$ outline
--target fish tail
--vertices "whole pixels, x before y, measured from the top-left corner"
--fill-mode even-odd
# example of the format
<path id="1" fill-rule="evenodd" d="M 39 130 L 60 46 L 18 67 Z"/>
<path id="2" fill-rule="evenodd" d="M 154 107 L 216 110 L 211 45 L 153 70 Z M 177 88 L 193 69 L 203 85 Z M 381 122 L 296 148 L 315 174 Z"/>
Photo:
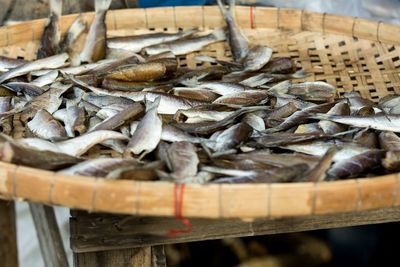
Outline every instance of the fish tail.
<path id="1" fill-rule="evenodd" d="M 226 39 L 226 37 L 224 29 L 216 29 L 218 30 L 214 30 L 211 34 L 216 41 L 221 41 Z"/>
<path id="2" fill-rule="evenodd" d="M 80 14 L 74 21 L 71 25 L 68 31 L 68 35 L 69 33 L 73 38 L 74 39 L 78 37 L 85 29 L 86 27 L 86 23 L 82 20 L 82 16 Z"/>
<path id="3" fill-rule="evenodd" d="M 304 69 L 301 69 L 295 72 L 295 73 L 291 75 L 292 78 L 299 79 L 303 78 L 308 76 L 309 74 L 308 75 Z"/>
<path id="4" fill-rule="evenodd" d="M 95 12 L 98 13 L 104 12 L 108 10 L 112 1 L 113 0 L 95 0 Z"/>
<path id="5" fill-rule="evenodd" d="M 56 17 L 60 17 L 62 13 L 62 0 L 50 0 L 49 3 L 50 13 L 55 15 Z"/>
<path id="6" fill-rule="evenodd" d="M 231 12 L 227 9 L 226 8 L 224 4 L 223 5 L 222 0 L 217 0 L 217 3 L 222 14 L 225 18 L 229 17 L 233 17 L 232 16 Z"/>

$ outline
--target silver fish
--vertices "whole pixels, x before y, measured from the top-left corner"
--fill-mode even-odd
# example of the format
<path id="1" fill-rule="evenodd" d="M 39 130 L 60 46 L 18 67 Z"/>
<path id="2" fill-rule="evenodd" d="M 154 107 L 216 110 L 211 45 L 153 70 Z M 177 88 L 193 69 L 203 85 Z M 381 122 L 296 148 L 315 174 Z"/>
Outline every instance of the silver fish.
<path id="1" fill-rule="evenodd" d="M 65 127 L 68 137 L 73 137 L 84 134 L 86 131 L 86 121 L 85 112 L 84 108 L 73 105 L 66 108 L 66 114 Z"/>
<path id="2" fill-rule="evenodd" d="M 241 122 L 230 127 L 219 134 L 215 141 L 215 143 L 213 147 L 214 151 L 218 152 L 225 151 L 229 149 L 235 148 L 243 142 L 247 141 L 247 139 L 251 137 L 252 132 L 252 128 L 246 123 L 245 122 Z"/>
<path id="3" fill-rule="evenodd" d="M 83 50 L 80 54 L 80 58 L 82 62 L 97 62 L 97 61 L 105 58 L 106 54 L 106 29 L 105 20 L 107 11 L 112 1 L 110 0 L 95 0 L 95 16 L 88 32 Z"/>
<path id="4" fill-rule="evenodd" d="M 134 165 L 139 165 L 138 161 L 134 159 L 112 158 L 98 158 L 96 159 L 91 159 L 84 161 L 66 169 L 60 170 L 59 173 L 67 175 L 81 175 L 86 176 L 105 177 L 111 172 L 117 169 L 124 167 L 128 167 Z"/>
<path id="5" fill-rule="evenodd" d="M 41 87 L 35 85 L 31 83 L 21 82 L 11 82 L 4 84 L 5 87 L 17 93 L 23 94 L 27 96 L 34 97 L 42 94 L 42 93 L 46 90 Z"/>
<path id="6" fill-rule="evenodd" d="M 267 101 L 270 94 L 267 91 L 263 90 L 246 90 L 246 91 L 224 95 L 218 98 L 212 103 L 217 104 L 223 104 L 244 105 L 254 105 L 262 103 L 264 103 Z"/>
<path id="7" fill-rule="evenodd" d="M 346 131 L 348 127 L 344 125 L 340 124 L 330 121 L 319 121 L 318 124 L 321 128 L 326 134 L 335 134 L 341 132 Z M 326 113 L 329 115 L 350 115 L 350 108 L 347 102 L 339 102 Z"/>
<path id="8" fill-rule="evenodd" d="M 400 132 L 400 115 L 392 114 L 394 115 L 388 114 L 378 114 L 370 116 L 358 117 L 360 116 L 342 116 L 323 114 L 317 114 L 312 116 L 312 118 L 323 120 L 327 120 L 348 125 L 355 127 L 370 128 L 378 130 L 387 131 Z"/>
<path id="9" fill-rule="evenodd" d="M 379 167 L 381 165 L 381 161 L 385 154 L 385 151 L 381 150 L 371 150 L 350 158 L 336 162 L 333 165 L 327 172 L 330 179 L 339 178 L 345 178 L 354 177 L 363 173 L 371 169 Z"/>
<path id="10" fill-rule="evenodd" d="M 168 148 L 166 152 L 167 160 L 167 165 L 171 172 L 171 175 L 177 183 L 183 180 L 187 181 L 189 177 L 194 177 L 197 173 L 198 169 L 199 159 L 194 145 L 185 141 L 180 142 L 175 142 L 171 144 Z"/>
<path id="11" fill-rule="evenodd" d="M 248 53 L 249 49 L 248 41 L 246 37 L 236 23 L 233 15 L 234 9 L 235 0 L 229 0 L 230 7 L 229 10 L 226 9 L 221 0 L 217 0 L 218 5 L 228 27 L 229 32 L 228 39 L 232 54 L 235 61 L 238 61 L 245 57 Z"/>
<path id="12" fill-rule="evenodd" d="M 128 36 L 108 38 L 107 42 L 107 46 L 112 49 L 128 50 L 135 53 L 139 52 L 144 48 L 150 46 L 159 44 L 173 41 L 190 36 L 198 31 L 197 29 L 188 29 L 190 30 L 180 31 L 176 33 L 167 33 L 163 32 L 155 33 L 144 34 L 135 36 Z"/>
<path id="13" fill-rule="evenodd" d="M 58 153 L 63 153 L 69 155 L 76 156 L 80 156 L 87 152 L 89 149 L 95 145 L 111 139 L 122 140 L 129 140 L 126 136 L 120 133 L 112 131 L 104 131 L 98 131 L 87 133 L 78 137 L 77 137 L 63 141 L 53 143 L 45 140 L 36 138 L 32 138 L 18 139 L 18 143 L 42 151 L 50 151 Z"/>
<path id="14" fill-rule="evenodd" d="M 62 103 L 61 95 L 65 93 L 72 85 L 66 85 L 59 83 L 55 83 L 51 85 L 49 90 L 38 96 L 29 101 L 25 106 L 20 118 L 24 123 L 34 116 L 39 109 L 45 109 L 51 114 L 58 110 L 58 109 Z"/>
<path id="15" fill-rule="evenodd" d="M 203 141 L 205 141 L 201 138 L 199 138 L 192 136 L 185 132 L 171 125 L 167 124 L 163 124 L 162 127 L 161 140 L 169 142 L 179 142 L 184 141 L 194 143 L 199 143 Z"/>
<path id="16" fill-rule="evenodd" d="M 317 141 L 305 142 L 301 143 L 282 146 L 282 148 L 310 155 L 318 156 L 322 157 L 326 153 L 330 147 L 335 146 L 340 149 L 335 155 L 333 161 L 338 161 L 348 159 L 352 157 L 371 150 L 371 149 L 362 146 L 356 145 L 351 142 L 339 142 L 335 140 L 331 140 L 329 141 Z"/>
<path id="17" fill-rule="evenodd" d="M 142 50 L 148 55 L 152 55 L 159 54 L 163 52 L 171 51 L 175 55 L 184 55 L 192 52 L 201 50 L 202 48 L 211 44 L 217 42 L 225 40 L 225 35 L 223 29 L 218 29 L 207 35 L 198 37 L 193 37 L 188 39 L 178 40 L 161 44 L 146 47 Z"/>
<path id="18" fill-rule="evenodd" d="M 54 170 L 62 168 L 65 168 L 80 162 L 84 160 L 82 159 L 68 155 L 58 152 L 47 151 L 43 151 L 32 148 L 27 147 L 17 143 L 16 141 L 9 137 L 1 134 L 0 137 L 0 161 L 7 162 L 19 165 L 28 166 L 48 170 Z M 49 142 L 39 139 L 37 139 L 45 142 Z"/>
<path id="19" fill-rule="evenodd" d="M 15 68 L 9 70 L 9 71 L 5 72 L 0 75 L 0 83 L 4 83 L 3 82 L 12 78 L 27 74 L 30 72 L 43 69 L 56 69 L 62 66 L 66 61 L 69 57 L 67 53 L 61 53 L 63 54 L 59 54 L 45 58 L 39 59 L 35 61 L 28 62 Z"/>
<path id="20" fill-rule="evenodd" d="M 91 130 L 88 131 L 109 130 L 113 130 L 119 127 L 130 120 L 134 120 L 138 118 L 142 115 L 144 110 L 143 106 L 139 103 L 133 103 L 135 104 L 128 105 L 125 109 L 110 117 L 106 119 L 100 123 L 89 129 Z"/>
<path id="21" fill-rule="evenodd" d="M 60 39 L 59 19 L 61 15 L 62 11 L 62 0 L 49 0 L 50 15 L 48 21 L 45 27 L 41 38 L 40 47 L 37 53 L 37 57 L 38 59 L 47 57 L 55 55 L 58 51 Z"/>
<path id="22" fill-rule="evenodd" d="M 15 68 L 27 63 L 28 61 L 21 59 L 17 59 L 11 58 L 4 56 L 0 56 L 0 71 L 3 72 L 7 71 L 11 69 Z"/>
<path id="23" fill-rule="evenodd" d="M 157 109 L 160 103 L 161 98 L 157 98 L 152 102 L 148 102 L 146 105 L 146 113 L 140 122 L 129 143 L 125 152 L 126 156 L 132 153 L 136 155 L 141 154 L 141 158 L 155 149 L 160 141 L 161 137 L 162 129 L 162 122 L 160 118 L 157 113 Z"/>
<path id="24" fill-rule="evenodd" d="M 258 45 L 251 48 L 243 59 L 244 71 L 258 71 L 268 63 L 272 56 L 273 51 L 270 47 L 262 46 Z"/>
<path id="25" fill-rule="evenodd" d="M 82 19 L 81 15 L 78 15 L 71 25 L 68 30 L 68 31 L 65 35 L 59 46 L 59 51 L 62 52 L 70 52 L 73 48 L 73 46 L 76 41 L 81 34 L 82 34 L 86 27 L 86 24 Z"/>
<path id="26" fill-rule="evenodd" d="M 43 109 L 40 109 L 36 114 L 32 120 L 27 123 L 27 128 L 36 136 L 40 138 L 52 141 L 57 141 L 62 140 L 68 138 L 65 130 L 61 123 L 54 119 L 50 113 Z"/>
<path id="27" fill-rule="evenodd" d="M 237 93 L 240 93 L 246 90 L 252 89 L 252 88 L 244 86 L 244 85 L 234 83 L 218 82 L 204 82 L 199 85 L 200 88 L 206 88 L 220 95 L 225 95 Z"/>
<path id="28" fill-rule="evenodd" d="M 44 75 L 41 76 L 31 81 L 30 84 L 35 85 L 33 86 L 43 87 L 43 86 L 51 84 L 55 82 L 59 74 L 57 70 L 53 70 Z"/>

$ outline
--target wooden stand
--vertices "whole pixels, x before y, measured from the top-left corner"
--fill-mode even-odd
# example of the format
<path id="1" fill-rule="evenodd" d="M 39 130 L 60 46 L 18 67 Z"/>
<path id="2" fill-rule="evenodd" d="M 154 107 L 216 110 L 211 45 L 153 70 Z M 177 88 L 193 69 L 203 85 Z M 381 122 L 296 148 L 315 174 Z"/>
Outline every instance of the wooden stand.
<path id="1" fill-rule="evenodd" d="M 237 219 L 222 220 L 202 219 L 191 219 L 190 221 L 193 226 L 192 232 L 178 235 L 174 237 L 166 235 L 172 229 L 180 229 L 184 228 L 181 222 L 173 218 L 157 217 L 144 217 L 89 213 L 80 211 L 72 211 L 70 220 L 71 234 L 71 247 L 74 253 L 74 267 L 111 266 L 120 267 L 127 266 L 126 258 L 133 255 L 132 262 L 140 261 L 144 263 L 149 262 L 143 259 L 149 257 L 149 247 L 156 248 L 155 246 L 166 244 L 208 240 L 224 238 L 295 232 L 320 229 L 324 229 L 399 221 L 400 219 L 400 208 L 396 207 L 376 210 L 337 214 L 333 215 L 319 215 L 290 218 L 270 219 L 266 218 L 249 221 L 245 221 Z M 137 253 L 137 248 L 140 248 L 140 253 Z M 157 254 L 153 248 L 153 255 Z M 161 257 L 161 262 L 166 260 Z"/>
<path id="2" fill-rule="evenodd" d="M 0 256 L 1 266 L 6 267 L 17 267 L 18 265 L 17 247 L 16 234 L 15 207 L 14 201 L 6 201 L 0 200 Z"/>

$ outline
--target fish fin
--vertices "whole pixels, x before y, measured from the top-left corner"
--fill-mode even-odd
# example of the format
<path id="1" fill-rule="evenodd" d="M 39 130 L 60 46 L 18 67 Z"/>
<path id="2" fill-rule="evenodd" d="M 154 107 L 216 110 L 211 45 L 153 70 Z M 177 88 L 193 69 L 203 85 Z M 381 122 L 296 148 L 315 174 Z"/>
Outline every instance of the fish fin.
<path id="1" fill-rule="evenodd" d="M 86 23 L 82 20 L 82 16 L 80 14 L 73 22 L 70 27 L 68 31 L 68 34 L 71 35 L 72 39 L 74 40 L 84 31 L 86 27 Z"/>
<path id="2" fill-rule="evenodd" d="M 221 12 L 224 17 L 231 17 L 231 16 L 230 12 L 226 8 L 224 4 L 223 2 L 222 4 L 222 0 L 217 0 L 217 3 Z"/>
<path id="3" fill-rule="evenodd" d="M 51 14 L 55 14 L 58 17 L 60 17 L 62 13 L 62 0 L 50 0 L 49 3 L 50 12 Z"/>
<path id="4" fill-rule="evenodd" d="M 229 13 L 231 14 L 232 18 L 235 18 L 235 14 L 234 12 L 236 4 L 236 1 L 234 0 L 229 0 Z"/>
<path id="5" fill-rule="evenodd" d="M 303 69 L 301 69 L 295 72 L 295 73 L 291 75 L 291 77 L 297 79 L 304 78 L 310 75 L 309 73 L 305 73 L 307 72 Z"/>
<path id="6" fill-rule="evenodd" d="M 226 35 L 224 29 L 216 29 L 218 30 L 214 30 L 211 34 L 214 38 L 217 41 L 221 41 L 226 39 Z"/>
<path id="7" fill-rule="evenodd" d="M 110 5 L 112 1 L 113 0 L 95 0 L 95 11 L 96 13 L 103 12 L 107 11 L 108 10 Z"/>

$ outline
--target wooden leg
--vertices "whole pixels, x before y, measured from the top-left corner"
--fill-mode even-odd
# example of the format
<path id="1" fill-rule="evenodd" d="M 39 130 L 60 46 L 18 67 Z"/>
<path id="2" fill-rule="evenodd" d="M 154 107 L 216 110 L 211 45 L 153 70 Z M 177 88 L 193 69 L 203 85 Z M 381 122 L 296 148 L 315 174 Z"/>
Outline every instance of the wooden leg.
<path id="1" fill-rule="evenodd" d="M 34 203 L 30 203 L 29 205 L 37 233 L 38 238 L 43 259 L 46 267 L 51 267 L 55 266 L 64 267 L 68 267 L 68 263 L 56 219 L 53 207 Z"/>
<path id="2" fill-rule="evenodd" d="M 151 267 L 152 265 L 151 247 L 146 247 L 142 248 L 126 249 L 93 252 L 83 253 L 74 253 L 74 267 Z"/>
<path id="3" fill-rule="evenodd" d="M 159 246 L 155 246 L 151 247 L 152 251 L 151 249 L 152 255 L 151 254 L 152 263 L 152 267 L 167 267 L 166 257 L 164 247 L 163 245 L 157 245 Z"/>
<path id="4" fill-rule="evenodd" d="M 15 208 L 15 203 L 12 201 L 6 201 L 0 200 L 0 256 L 1 266 L 8 267 L 17 267 L 18 265 L 17 245 L 16 234 Z"/>

